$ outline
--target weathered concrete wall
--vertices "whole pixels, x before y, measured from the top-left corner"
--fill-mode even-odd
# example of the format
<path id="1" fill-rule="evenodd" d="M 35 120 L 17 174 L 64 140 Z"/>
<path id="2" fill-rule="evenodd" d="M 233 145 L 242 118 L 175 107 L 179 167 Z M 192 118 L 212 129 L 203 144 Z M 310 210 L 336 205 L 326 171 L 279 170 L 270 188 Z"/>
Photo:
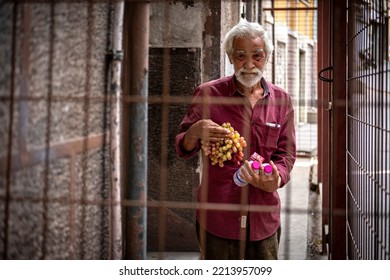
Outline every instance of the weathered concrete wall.
<path id="1" fill-rule="evenodd" d="M 194 226 L 194 211 L 191 206 L 195 200 L 195 190 L 199 183 L 199 177 L 196 171 L 198 164 L 198 157 L 186 161 L 177 157 L 175 150 L 175 137 L 178 131 L 178 127 L 187 110 L 188 103 L 170 102 L 166 103 L 153 103 L 149 105 L 148 154 L 148 195 L 150 200 L 163 200 L 188 203 L 189 209 L 166 209 L 148 208 L 148 251 L 154 251 L 159 250 L 192 251 L 197 249 Z M 203 3 L 199 2 L 192 6 L 186 8 L 179 0 L 176 4 L 160 1 L 151 3 L 150 26 L 151 26 L 150 39 L 149 74 L 149 96 L 154 97 L 178 98 L 185 97 L 190 99 L 196 86 L 201 82 L 201 70 L 202 34 L 204 22 Z"/>
<path id="2" fill-rule="evenodd" d="M 222 44 L 226 34 L 240 19 L 240 1 L 221 1 L 221 58 L 220 62 L 221 66 L 221 76 L 230 75 L 234 73 L 234 69 L 227 56 L 222 48 Z"/>
<path id="3" fill-rule="evenodd" d="M 204 22 L 204 1 L 196 1 L 193 6 L 186 7 L 183 3 L 178 0 L 176 4 L 170 3 L 167 1 L 152 1 L 150 9 L 150 47 L 154 48 L 159 47 L 168 47 L 172 48 L 176 47 L 185 48 L 198 48 L 202 47 L 202 34 Z"/>
<path id="4" fill-rule="evenodd" d="M 104 2 L 97 2 L 92 5 L 75 2 L 52 4 L 39 1 L 35 3 L 24 2 L 17 5 L 16 14 L 11 1 L 0 1 L 0 63 L 2 67 L 0 74 L 0 135 L 0 254 L 1 258 L 18 259 L 108 259 L 108 209 L 103 203 L 108 197 L 108 167 L 109 163 L 108 144 L 104 135 L 108 128 L 108 107 L 104 98 L 107 94 L 107 76 L 106 53 L 109 47 L 111 13 L 111 5 Z M 11 167 L 6 161 L 11 154 Z M 15 15 L 17 25 L 12 24 Z M 11 140 L 7 135 L 11 128 Z"/>

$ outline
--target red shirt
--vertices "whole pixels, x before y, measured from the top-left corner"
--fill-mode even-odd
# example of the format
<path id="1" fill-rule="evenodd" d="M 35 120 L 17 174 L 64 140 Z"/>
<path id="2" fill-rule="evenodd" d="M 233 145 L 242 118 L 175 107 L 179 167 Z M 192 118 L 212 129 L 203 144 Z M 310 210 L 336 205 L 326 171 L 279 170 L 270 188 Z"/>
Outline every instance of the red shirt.
<path id="1" fill-rule="evenodd" d="M 248 146 L 244 149 L 245 159 L 255 152 L 263 156 L 266 162 L 273 161 L 278 169 L 283 186 L 288 182 L 296 157 L 296 152 L 294 118 L 294 111 L 290 97 L 284 90 L 262 79 L 261 83 L 264 90 L 264 97 L 258 101 L 253 109 L 248 98 L 239 93 L 235 88 L 234 76 L 229 76 L 202 84 L 195 90 L 193 101 L 180 125 L 180 131 L 176 138 L 176 151 L 181 158 L 189 158 L 198 153 L 201 147 L 200 141 L 193 151 L 188 152 L 183 149 L 182 143 L 186 132 L 189 127 L 200 119 L 210 119 L 219 124 L 227 122 L 245 138 Z M 197 196 L 197 221 L 209 232 L 217 236 L 232 239 L 244 239 L 246 220 L 249 215 L 250 231 L 250 240 L 262 240 L 274 234 L 280 225 L 280 200 L 277 191 L 270 193 L 251 186 L 239 187 L 233 182 L 233 175 L 238 168 L 232 161 L 226 161 L 224 167 L 210 164 L 210 160 L 202 153 L 202 166 L 201 181 Z"/>

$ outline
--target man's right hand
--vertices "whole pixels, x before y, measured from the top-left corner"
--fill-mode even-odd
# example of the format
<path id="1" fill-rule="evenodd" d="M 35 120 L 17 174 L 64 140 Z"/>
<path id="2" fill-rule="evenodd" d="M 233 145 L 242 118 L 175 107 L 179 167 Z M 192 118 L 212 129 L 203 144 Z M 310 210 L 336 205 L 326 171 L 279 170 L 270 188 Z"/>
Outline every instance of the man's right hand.
<path id="1" fill-rule="evenodd" d="M 209 119 L 202 119 L 192 125 L 187 131 L 185 135 L 183 145 L 185 150 L 189 151 L 193 150 L 196 146 L 199 139 L 210 142 L 216 142 L 221 140 L 227 137 L 230 131 L 227 129 Z"/>

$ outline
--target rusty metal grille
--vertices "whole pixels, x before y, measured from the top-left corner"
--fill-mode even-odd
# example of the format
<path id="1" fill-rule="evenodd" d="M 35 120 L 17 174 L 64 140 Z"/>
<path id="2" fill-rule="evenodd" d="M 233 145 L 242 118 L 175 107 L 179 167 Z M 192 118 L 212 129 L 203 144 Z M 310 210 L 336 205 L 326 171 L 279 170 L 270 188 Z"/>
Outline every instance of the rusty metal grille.
<path id="1" fill-rule="evenodd" d="M 348 169 L 347 184 L 347 233 L 348 259 L 390 259 L 390 222 L 389 218 L 390 208 L 390 102 L 389 43 L 389 1 L 350 1 L 348 8 L 348 102 L 347 115 L 348 135 L 347 158 Z"/>
<path id="2" fill-rule="evenodd" d="M 185 113 L 195 86 L 204 81 L 217 78 L 226 73 L 224 57 L 220 48 L 221 39 L 228 26 L 233 26 L 242 15 L 253 21 L 260 20 L 272 34 L 276 51 L 267 69 L 269 80 L 291 91 L 297 118 L 299 149 L 303 160 L 294 170 L 291 181 L 283 192 L 282 259 L 305 258 L 307 247 L 300 233 L 307 230 L 310 217 L 308 213 L 310 156 L 315 155 L 316 135 L 316 87 L 315 83 L 316 63 L 316 1 L 273 1 L 123 1 L 111 0 L 16 1 L 0 0 L 0 186 L 0 259 L 100 259 L 149 258 L 148 252 L 156 252 L 155 258 L 165 258 L 168 251 L 199 253 L 194 228 L 194 211 L 197 206 L 221 209 L 240 207 L 236 205 L 195 205 L 195 190 L 199 185 L 198 157 L 184 162 L 176 157 L 173 145 L 178 126 Z M 300 231 L 294 228 L 298 221 L 303 221 Z M 297 189 L 303 190 L 304 200 L 298 200 L 301 196 Z M 280 21 L 271 21 L 270 14 Z M 260 206 L 257 211 L 268 211 Z M 229 8 L 232 14 L 224 13 Z"/>
<path id="3" fill-rule="evenodd" d="M 118 21 L 122 21 L 118 15 L 118 6 L 108 1 L 0 1 L 0 110 L 1 127 L 0 156 L 0 259 L 105 259 L 117 257 L 122 246 L 115 243 L 120 232 L 116 231 L 118 210 L 115 204 L 117 191 L 115 159 L 117 132 L 115 125 L 117 108 L 116 87 L 117 83 L 110 80 L 115 78 L 116 60 L 109 56 L 117 45 L 115 36 L 111 36 Z"/>

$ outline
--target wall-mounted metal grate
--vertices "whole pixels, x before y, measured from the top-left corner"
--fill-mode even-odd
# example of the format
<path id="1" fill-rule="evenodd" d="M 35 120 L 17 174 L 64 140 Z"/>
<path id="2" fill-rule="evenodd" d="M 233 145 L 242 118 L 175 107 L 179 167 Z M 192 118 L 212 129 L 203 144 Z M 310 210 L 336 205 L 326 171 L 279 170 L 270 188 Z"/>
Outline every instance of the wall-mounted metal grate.
<path id="1" fill-rule="evenodd" d="M 116 216 L 118 207 L 112 203 L 119 185 L 115 180 L 117 169 L 115 165 L 117 131 L 116 122 L 118 80 L 112 83 L 109 77 L 116 78 L 116 59 L 108 54 L 117 47 L 118 22 L 122 23 L 121 6 L 105 1 L 2 1 L 0 3 L 0 62 L 1 66 L 0 79 L 0 188 L 0 259 L 106 259 L 118 257 L 122 247 L 116 241 L 120 232 L 116 230 L 120 217 Z"/>
<path id="2" fill-rule="evenodd" d="M 348 12 L 348 77 L 347 81 L 348 93 L 347 122 L 348 127 L 347 134 L 348 139 L 347 154 L 348 175 L 347 180 L 347 219 L 348 259 L 390 259 L 390 144 L 390 92 L 389 29 L 389 1 L 377 1 L 349 1 Z"/>

